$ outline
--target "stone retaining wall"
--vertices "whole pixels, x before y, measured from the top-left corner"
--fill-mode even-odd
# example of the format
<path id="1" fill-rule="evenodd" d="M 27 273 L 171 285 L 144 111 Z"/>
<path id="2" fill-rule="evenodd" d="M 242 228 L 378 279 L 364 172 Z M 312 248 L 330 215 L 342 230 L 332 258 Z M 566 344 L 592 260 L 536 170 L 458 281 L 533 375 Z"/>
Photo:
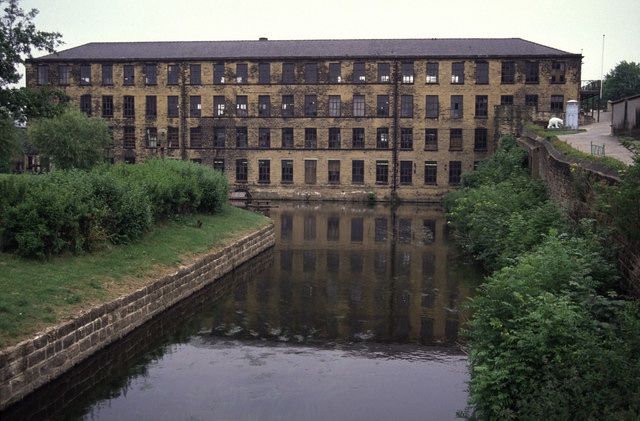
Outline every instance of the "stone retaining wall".
<path id="1" fill-rule="evenodd" d="M 601 220 L 603 215 L 594 215 L 593 210 L 596 206 L 596 185 L 603 183 L 614 185 L 619 183 L 620 179 L 616 172 L 597 163 L 567 156 L 556 150 L 550 142 L 526 130 L 518 140 L 520 145 L 528 151 L 529 157 L 529 168 L 533 177 L 542 180 L 545 184 L 551 199 L 563 209 L 569 217 L 576 221 L 582 218 L 601 218 L 597 221 L 607 226 L 611 222 L 607 220 Z M 640 250 L 631 246 L 623 237 L 619 236 L 613 240 L 618 249 L 618 267 L 628 283 L 624 286 L 631 295 L 640 298 Z"/>
<path id="2" fill-rule="evenodd" d="M 275 244 L 275 232 L 272 224 L 238 240 L 229 246 L 201 257 L 191 264 L 159 279 L 139 290 L 110 302 L 97 306 L 67 322 L 51 328 L 32 338 L 0 351 L 0 410 L 57 377 L 107 345 L 121 338 L 156 315 L 194 293 Z"/>

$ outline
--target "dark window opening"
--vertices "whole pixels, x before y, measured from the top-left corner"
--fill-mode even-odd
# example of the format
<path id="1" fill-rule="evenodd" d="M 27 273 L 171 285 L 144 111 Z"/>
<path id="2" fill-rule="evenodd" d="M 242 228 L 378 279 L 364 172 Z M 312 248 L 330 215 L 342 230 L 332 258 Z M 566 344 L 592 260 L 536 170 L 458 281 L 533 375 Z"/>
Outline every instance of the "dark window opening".
<path id="1" fill-rule="evenodd" d="M 430 62 L 426 63 L 426 83 L 429 84 L 437 84 L 439 79 L 439 63 L 435 62 Z"/>
<path id="2" fill-rule="evenodd" d="M 145 85 L 156 85 L 157 83 L 157 65 L 155 64 L 145 64 L 144 66 L 145 78 Z"/>
<path id="3" fill-rule="evenodd" d="M 293 128 L 282 128 L 282 148 L 293 148 L 294 146 L 294 133 Z"/>
<path id="4" fill-rule="evenodd" d="M 157 97 L 155 96 L 146 96 L 145 110 L 145 114 L 146 118 L 156 118 L 157 116 Z"/>
<path id="5" fill-rule="evenodd" d="M 379 184 L 387 184 L 388 182 L 388 161 L 376 161 L 376 183 Z"/>
<path id="6" fill-rule="evenodd" d="M 258 139 L 258 144 L 259 148 L 270 148 L 270 143 L 271 145 L 270 138 L 270 129 L 268 128 L 259 128 Z"/>
<path id="7" fill-rule="evenodd" d="M 269 117 L 270 115 L 271 104 L 270 103 L 270 96 L 268 95 L 259 95 L 258 100 L 258 115 L 261 117 Z"/>
<path id="8" fill-rule="evenodd" d="M 214 72 L 213 83 L 216 84 L 224 84 L 225 82 L 225 66 L 224 62 L 216 62 L 218 63 L 214 63 L 213 68 Z"/>
<path id="9" fill-rule="evenodd" d="M 293 117 L 294 115 L 294 96 L 292 95 L 283 95 L 282 98 L 282 116 L 285 117 Z"/>
<path id="10" fill-rule="evenodd" d="M 317 83 L 318 81 L 318 67 L 317 63 L 307 63 L 304 65 L 305 83 L 311 84 L 309 83 Z"/>
<path id="11" fill-rule="evenodd" d="M 317 116 L 317 99 L 316 95 L 305 95 L 304 103 L 305 115 L 305 116 L 309 117 L 313 117 Z"/>
<path id="12" fill-rule="evenodd" d="M 203 144 L 202 130 L 201 127 L 194 127 L 190 128 L 190 147 L 193 148 L 202 148 Z"/>
<path id="13" fill-rule="evenodd" d="M 270 63 L 267 62 L 263 62 L 258 64 L 258 75 L 259 83 L 262 84 L 270 84 L 271 80 L 270 67 Z"/>
<path id="14" fill-rule="evenodd" d="M 239 117 L 247 117 L 248 115 L 248 101 L 247 96 L 241 95 L 237 96 L 236 97 L 236 116 Z"/>
<path id="15" fill-rule="evenodd" d="M 305 174 L 305 184 L 316 184 L 316 179 L 317 161 L 315 160 L 305 160 L 304 162 Z"/>
<path id="16" fill-rule="evenodd" d="M 489 63 L 485 61 L 478 61 L 475 65 L 476 84 L 489 84 Z"/>
<path id="17" fill-rule="evenodd" d="M 413 96 L 411 95 L 402 95 L 401 98 L 401 104 L 400 117 L 407 118 L 412 118 L 413 116 Z"/>
<path id="18" fill-rule="evenodd" d="M 85 94 L 80 97 L 80 110 L 88 116 L 92 116 L 92 96 L 89 94 Z M 104 112 L 104 108 L 103 106 L 103 110 Z"/>
<path id="19" fill-rule="evenodd" d="M 436 185 L 437 183 L 437 162 L 435 161 L 426 161 L 425 164 L 425 184 L 428 185 Z"/>
<path id="20" fill-rule="evenodd" d="M 525 83 L 535 84 L 539 83 L 539 63 L 536 61 L 525 61 Z"/>
<path id="21" fill-rule="evenodd" d="M 412 184 L 413 166 L 413 161 L 400 161 L 400 183 L 403 185 L 408 185 Z"/>
<path id="22" fill-rule="evenodd" d="M 438 129 L 433 129 L 427 128 L 429 129 L 425 129 L 425 150 L 429 150 L 434 151 L 438 149 Z"/>
<path id="23" fill-rule="evenodd" d="M 390 82 L 390 64 L 388 63 L 378 63 L 378 81 L 382 83 L 386 83 Z"/>
<path id="24" fill-rule="evenodd" d="M 287 84 L 291 84 L 295 83 L 295 67 L 294 63 L 283 63 L 282 66 L 282 83 Z"/>
<path id="25" fill-rule="evenodd" d="M 328 182 L 331 184 L 339 184 L 340 182 L 340 161 L 338 160 L 329 160 L 328 163 Z"/>
<path id="26" fill-rule="evenodd" d="M 135 127 L 133 126 L 125 126 L 123 129 L 123 148 L 126 149 L 135 149 L 136 138 L 135 133 Z"/>
<path id="27" fill-rule="evenodd" d="M 237 159 L 236 162 L 236 182 L 247 182 L 248 176 L 248 161 L 245 159 Z"/>
<path id="28" fill-rule="evenodd" d="M 400 149 L 405 150 L 412 150 L 413 148 L 413 129 L 411 128 L 401 128 L 400 131 Z"/>
<path id="29" fill-rule="evenodd" d="M 270 160 L 258 160 L 258 182 L 264 184 L 269 184 L 270 182 Z"/>
<path id="30" fill-rule="evenodd" d="M 364 160 L 353 160 L 352 163 L 352 183 L 356 184 L 363 183 L 364 183 Z"/>
<path id="31" fill-rule="evenodd" d="M 133 86 L 135 82 L 135 69 L 134 65 L 123 65 L 123 85 L 128 86 Z"/>
<path id="32" fill-rule="evenodd" d="M 502 62 L 501 69 L 501 83 L 506 84 L 511 84 L 515 83 L 515 62 L 511 61 Z"/>
<path id="33" fill-rule="evenodd" d="M 236 83 L 240 84 L 244 84 L 248 82 L 248 65 L 245 63 L 240 63 L 236 64 Z"/>
<path id="34" fill-rule="evenodd" d="M 414 63 L 412 62 L 403 62 L 401 65 L 401 73 L 402 83 L 409 84 L 414 83 Z"/>
<path id="35" fill-rule="evenodd" d="M 463 133 L 462 129 L 458 128 L 454 128 L 450 129 L 450 145 L 449 150 L 452 151 L 459 151 L 463 150 Z"/>
<path id="36" fill-rule="evenodd" d="M 281 163 L 281 182 L 284 184 L 288 184 L 293 183 L 293 160 L 282 160 Z"/>
<path id="37" fill-rule="evenodd" d="M 168 96 L 167 99 L 167 116 L 171 118 L 178 117 L 179 115 L 179 97 L 177 96 Z"/>
<path id="38" fill-rule="evenodd" d="M 478 118 L 486 118 L 488 115 L 488 96 L 484 95 L 476 95 L 475 100 L 475 117 Z"/>
<path id="39" fill-rule="evenodd" d="M 451 98 L 451 118 L 462 118 L 463 116 L 463 96 L 459 95 L 452 95 Z"/>
<path id="40" fill-rule="evenodd" d="M 167 144 L 168 148 L 172 149 L 179 148 L 179 128 L 177 127 L 168 127 L 167 130 Z"/>
<path id="41" fill-rule="evenodd" d="M 387 117 L 389 114 L 389 96 L 387 95 L 378 95 L 377 98 L 377 116 L 380 117 Z"/>
<path id="42" fill-rule="evenodd" d="M 223 148 L 225 147 L 226 139 L 226 131 L 225 127 L 214 127 L 213 130 L 213 147 L 216 148 Z"/>
<path id="43" fill-rule="evenodd" d="M 201 116 L 201 97 L 199 96 L 191 96 L 189 97 L 190 103 L 190 117 L 196 117 L 196 118 Z"/>
<path id="44" fill-rule="evenodd" d="M 486 151 L 487 149 L 488 130 L 485 128 L 475 128 L 474 145 L 474 151 Z"/>
<path id="45" fill-rule="evenodd" d="M 330 63 L 329 66 L 329 79 L 330 83 L 339 83 L 342 81 L 341 74 L 341 64 L 339 63 Z"/>
<path id="46" fill-rule="evenodd" d="M 451 83 L 454 84 L 464 84 L 464 62 L 453 62 L 452 65 L 452 70 Z"/>
<path id="47" fill-rule="evenodd" d="M 102 96 L 102 117 L 105 118 L 109 118 L 113 117 L 114 113 L 113 98 L 113 96 Z"/>
<path id="48" fill-rule="evenodd" d="M 354 62 L 353 65 L 353 83 L 365 83 L 366 81 L 366 66 L 364 62 Z"/>
<path id="49" fill-rule="evenodd" d="M 340 128 L 329 128 L 328 135 L 328 148 L 331 149 L 340 149 L 341 147 L 341 132 Z"/>
<path id="50" fill-rule="evenodd" d="M 439 116 L 439 99 L 437 95 L 427 95 L 426 98 L 426 117 L 429 118 L 438 118 Z"/>
<path id="51" fill-rule="evenodd" d="M 180 73 L 179 66 L 175 64 L 170 64 L 167 68 L 167 85 L 178 85 L 179 81 L 179 75 Z"/>
<path id="52" fill-rule="evenodd" d="M 102 67 L 102 85 L 104 85 L 108 86 L 113 85 L 113 65 L 111 64 L 103 64 Z"/>
<path id="53" fill-rule="evenodd" d="M 376 143 L 376 148 L 379 149 L 388 149 L 389 145 L 389 132 L 388 128 L 378 128 L 377 130 Z"/>
<path id="54" fill-rule="evenodd" d="M 453 185 L 457 185 L 460 183 L 461 179 L 462 165 L 461 161 L 449 161 L 449 184 Z"/>
<path id="55" fill-rule="evenodd" d="M 363 149 L 365 145 L 365 129 L 363 128 L 353 128 L 352 133 L 352 148 L 355 149 Z"/>
<path id="56" fill-rule="evenodd" d="M 317 148 L 317 130 L 314 128 L 305 128 L 305 148 L 313 149 Z"/>
<path id="57" fill-rule="evenodd" d="M 80 65 L 80 77 L 79 84 L 82 85 L 91 85 L 91 65 L 89 64 L 82 64 L 84 65 Z"/>
<path id="58" fill-rule="evenodd" d="M 247 127 L 236 127 L 236 148 L 247 148 L 248 146 L 248 131 Z"/>
<path id="59" fill-rule="evenodd" d="M 135 98 L 132 96 L 123 96 L 123 117 L 126 118 L 135 118 Z"/>
<path id="60" fill-rule="evenodd" d="M 190 67 L 190 84 L 193 85 L 200 85 L 201 83 L 201 65 L 199 64 L 191 64 Z"/>

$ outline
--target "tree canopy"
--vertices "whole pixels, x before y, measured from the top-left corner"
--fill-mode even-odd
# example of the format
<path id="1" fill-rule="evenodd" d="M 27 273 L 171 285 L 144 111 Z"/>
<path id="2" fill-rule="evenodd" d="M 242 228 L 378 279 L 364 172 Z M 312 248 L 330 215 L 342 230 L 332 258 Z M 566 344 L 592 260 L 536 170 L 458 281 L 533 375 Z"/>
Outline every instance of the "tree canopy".
<path id="1" fill-rule="evenodd" d="M 603 99 L 613 101 L 637 94 L 640 94 L 640 63 L 622 61 L 605 76 L 603 84 Z"/>
<path id="2" fill-rule="evenodd" d="M 69 169 L 73 168 L 86 169 L 104 161 L 104 151 L 111 145 L 111 136 L 107 125 L 101 118 L 89 117 L 77 110 L 66 110 L 63 114 L 50 118 L 41 118 L 30 123 L 28 129 L 28 140 L 38 149 L 40 156 L 49 157 L 56 167 L 60 169 Z"/>

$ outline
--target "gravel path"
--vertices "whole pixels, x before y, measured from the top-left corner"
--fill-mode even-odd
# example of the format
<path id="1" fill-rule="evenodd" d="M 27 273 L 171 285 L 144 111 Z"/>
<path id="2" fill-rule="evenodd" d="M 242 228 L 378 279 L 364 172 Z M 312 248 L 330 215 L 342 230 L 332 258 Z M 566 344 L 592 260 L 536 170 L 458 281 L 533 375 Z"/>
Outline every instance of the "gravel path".
<path id="1" fill-rule="evenodd" d="M 611 130 L 610 126 L 611 116 L 611 112 L 605 112 L 600 114 L 600 122 L 595 123 L 582 127 L 587 131 L 574 134 L 557 136 L 559 139 L 569 144 L 573 147 L 587 153 L 591 153 L 591 142 L 595 145 L 605 145 L 605 155 L 615 158 L 629 165 L 633 163 L 633 153 L 623 146 L 615 136 L 611 135 Z"/>

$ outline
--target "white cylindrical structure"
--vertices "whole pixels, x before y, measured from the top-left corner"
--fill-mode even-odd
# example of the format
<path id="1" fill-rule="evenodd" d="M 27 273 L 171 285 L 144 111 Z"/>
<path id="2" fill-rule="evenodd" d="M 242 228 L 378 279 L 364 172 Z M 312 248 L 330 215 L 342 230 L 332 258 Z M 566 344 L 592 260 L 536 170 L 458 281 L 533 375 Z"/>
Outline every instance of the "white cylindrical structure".
<path id="1" fill-rule="evenodd" d="M 579 122 L 579 105 L 578 101 L 574 100 L 568 100 L 566 106 L 565 123 L 565 127 L 570 129 L 577 130 Z"/>

